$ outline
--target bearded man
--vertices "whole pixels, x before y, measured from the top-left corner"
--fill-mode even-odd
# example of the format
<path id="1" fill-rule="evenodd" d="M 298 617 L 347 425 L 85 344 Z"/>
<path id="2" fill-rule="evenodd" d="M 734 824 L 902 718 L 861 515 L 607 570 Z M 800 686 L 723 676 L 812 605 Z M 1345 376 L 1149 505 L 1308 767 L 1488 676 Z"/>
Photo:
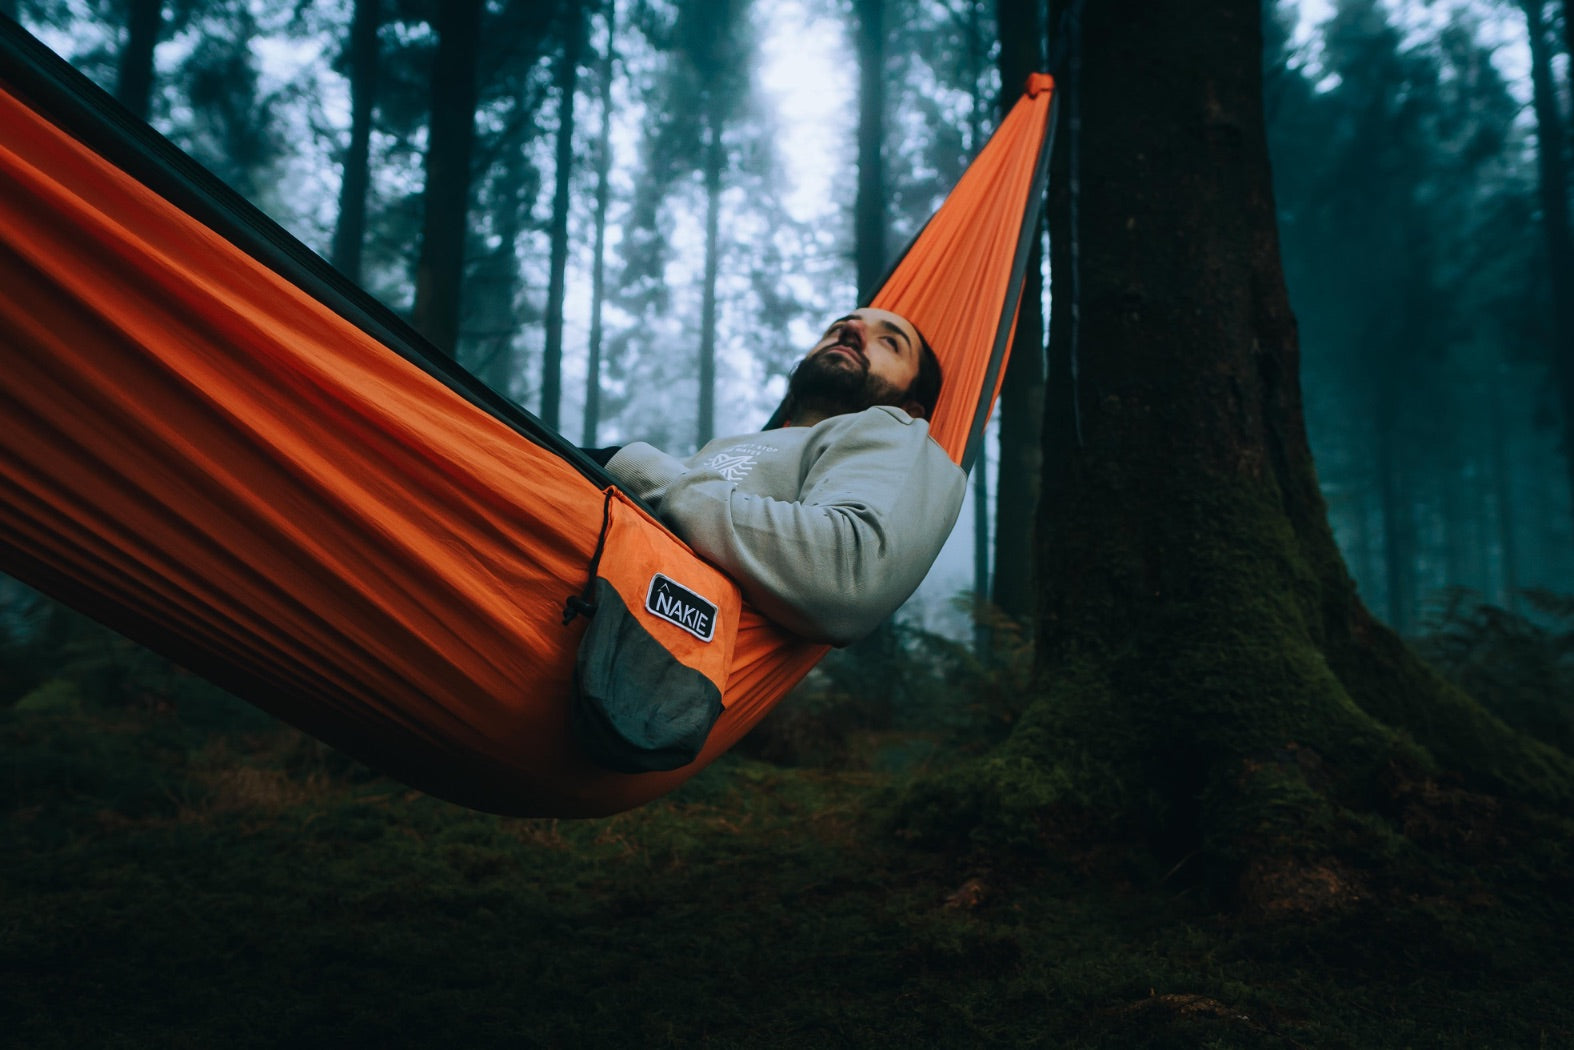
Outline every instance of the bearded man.
<path id="1" fill-rule="evenodd" d="M 938 398 L 942 378 L 938 358 L 913 323 L 890 311 L 864 308 L 835 320 L 790 376 L 784 428 L 714 440 L 685 461 L 640 442 L 619 448 L 604 464 L 623 489 L 641 499 L 696 552 L 730 574 L 753 606 L 779 625 L 807 639 L 845 645 L 871 632 L 915 591 L 949 535 L 963 502 L 965 475 L 930 436 L 927 423 Z"/>

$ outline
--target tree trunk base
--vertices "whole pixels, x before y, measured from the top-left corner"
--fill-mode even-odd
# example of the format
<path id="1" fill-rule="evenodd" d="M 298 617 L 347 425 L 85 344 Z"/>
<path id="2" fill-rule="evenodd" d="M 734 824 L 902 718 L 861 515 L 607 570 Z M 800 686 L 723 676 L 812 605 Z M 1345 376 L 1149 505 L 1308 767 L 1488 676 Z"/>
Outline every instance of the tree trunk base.
<path id="1" fill-rule="evenodd" d="M 1094 839 L 1140 842 L 1164 863 L 1186 858 L 1215 885 L 1264 910 L 1282 896 L 1359 896 L 1359 880 L 1347 873 L 1441 841 L 1418 833 L 1440 797 L 1479 813 L 1518 802 L 1555 811 L 1574 800 L 1574 759 L 1505 726 L 1424 664 L 1362 608 L 1340 564 L 1309 557 L 1278 502 L 1225 487 L 1204 500 L 1194 495 L 1174 499 L 1167 534 L 1192 536 L 1184 573 L 1168 572 L 1170 594 L 1109 596 L 1103 612 L 1048 635 L 1053 648 L 1040 654 L 1037 694 L 1007 741 L 993 752 L 921 782 L 910 792 L 901 816 L 904 833 L 922 840 L 970 841 L 984 846 L 1054 853 Z M 1131 578 L 1130 568 L 1105 567 L 1106 579 Z"/>

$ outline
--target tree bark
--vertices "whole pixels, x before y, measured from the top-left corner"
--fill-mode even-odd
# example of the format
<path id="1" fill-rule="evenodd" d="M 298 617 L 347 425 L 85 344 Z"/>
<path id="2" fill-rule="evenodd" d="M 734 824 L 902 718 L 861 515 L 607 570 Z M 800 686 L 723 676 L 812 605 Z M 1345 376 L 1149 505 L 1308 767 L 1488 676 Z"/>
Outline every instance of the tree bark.
<path id="1" fill-rule="evenodd" d="M 441 351 L 452 356 L 457 352 L 471 178 L 475 110 L 477 98 L 476 68 L 483 0 L 452 0 L 440 6 L 436 25 L 438 45 L 431 75 L 431 113 L 425 168 L 424 216 L 412 324 Z"/>
<path id="2" fill-rule="evenodd" d="M 344 157 L 337 219 L 331 251 L 333 264 L 352 281 L 360 282 L 370 179 L 369 155 L 373 113 L 376 102 L 380 61 L 379 29 L 382 21 L 381 0 L 355 0 L 347 58 L 352 121 L 349 144 Z"/>
<path id="3" fill-rule="evenodd" d="M 1082 48 L 1080 250 L 1082 380 L 1069 383 L 1069 281 L 1055 281 L 1038 551 L 1040 579 L 1036 696 L 999 749 L 922 784 L 903 810 L 912 833 L 1043 849 L 1090 828 L 1137 837 L 1165 857 L 1194 855 L 1220 888 L 1242 888 L 1266 858 L 1302 858 L 1370 847 L 1397 790 L 1443 767 L 1475 787 L 1564 804 L 1574 796 L 1574 761 L 1510 730 L 1428 669 L 1362 606 L 1332 537 L 1304 429 L 1296 329 L 1282 277 L 1262 107 L 1259 0 L 1128 0 L 1086 5 Z M 1066 136 L 1059 137 L 1050 222 L 1056 274 L 1070 274 Z"/>
<path id="4" fill-rule="evenodd" d="M 584 12 L 576 5 L 568 5 L 562 14 L 566 21 L 557 84 L 559 102 L 555 162 L 553 207 L 549 230 L 550 252 L 549 286 L 546 308 L 540 413 L 542 421 L 553 430 L 559 429 L 565 292 L 575 107 L 579 61 L 586 29 Z"/>
<path id="5" fill-rule="evenodd" d="M 722 140 L 722 120 L 717 102 L 709 100 L 706 130 L 704 176 L 707 203 L 699 371 L 697 446 L 703 446 L 715 436 L 715 361 L 717 310 L 717 286 L 719 266 L 719 214 L 725 156 Z"/>
<path id="6" fill-rule="evenodd" d="M 116 98 L 140 119 L 146 121 L 150 117 L 154 72 L 154 53 L 162 25 L 163 15 L 162 0 L 131 0 L 127 9 L 126 41 L 119 57 L 115 93 Z"/>
<path id="7" fill-rule="evenodd" d="M 885 26 L 885 0 L 856 0 L 854 7 L 860 72 L 858 142 L 858 177 L 855 207 L 855 259 L 859 303 L 867 303 L 877 291 L 890 262 L 887 245 L 887 198 L 883 150 L 884 136 L 886 31 Z"/>
<path id="8" fill-rule="evenodd" d="M 601 110 L 596 152 L 597 189 L 595 198 L 591 312 L 588 346 L 587 375 L 582 442 L 587 447 L 597 446 L 601 400 L 601 378 L 603 347 L 603 313 L 605 294 L 605 240 L 610 191 L 612 78 L 614 74 L 616 27 L 616 0 L 608 0 L 606 15 L 606 43 L 601 63 L 599 97 Z"/>
<path id="9" fill-rule="evenodd" d="M 1552 56 L 1545 22 L 1543 0 L 1525 0 L 1522 6 L 1526 16 L 1530 46 L 1533 95 L 1538 134 L 1538 158 L 1543 226 L 1555 314 L 1552 370 L 1563 419 L 1564 463 L 1571 494 L 1574 498 L 1574 239 L 1570 227 L 1565 128 L 1551 69 Z"/>
<path id="10" fill-rule="evenodd" d="M 1033 529 L 1038 504 L 1045 373 L 1044 350 L 1042 236 L 1037 236 L 1029 259 L 1010 359 L 998 404 L 1000 422 L 997 478 L 993 602 L 1002 612 L 1022 622 L 1029 620 L 1036 604 Z M 1013 104 L 1030 74 L 1041 67 L 1044 30 L 1034 0 L 997 0 L 996 10 L 1000 42 L 1001 114 Z"/>

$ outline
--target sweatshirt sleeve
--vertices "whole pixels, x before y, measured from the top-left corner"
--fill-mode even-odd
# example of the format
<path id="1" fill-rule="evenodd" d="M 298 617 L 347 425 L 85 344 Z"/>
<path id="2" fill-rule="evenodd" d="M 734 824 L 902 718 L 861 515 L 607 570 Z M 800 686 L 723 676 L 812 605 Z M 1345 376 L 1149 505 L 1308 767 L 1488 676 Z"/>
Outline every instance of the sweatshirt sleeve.
<path id="1" fill-rule="evenodd" d="M 611 472 L 654 506 L 660 518 L 699 553 L 729 573 L 753 605 L 778 624 L 808 639 L 844 645 L 869 633 L 915 591 L 948 537 L 964 499 L 965 475 L 928 436 L 927 424 L 896 412 L 876 409 L 833 419 L 818 427 L 803 454 L 804 478 L 796 500 L 774 499 L 744 492 L 716 471 L 692 468 L 648 446 L 629 445 L 608 465 Z"/>

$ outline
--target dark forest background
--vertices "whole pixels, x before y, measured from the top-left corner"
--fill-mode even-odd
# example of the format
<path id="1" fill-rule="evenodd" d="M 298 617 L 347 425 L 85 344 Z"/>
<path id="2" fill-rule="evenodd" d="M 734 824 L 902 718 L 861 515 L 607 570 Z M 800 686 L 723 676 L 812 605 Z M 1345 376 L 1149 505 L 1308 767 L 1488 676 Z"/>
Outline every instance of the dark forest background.
<path id="1" fill-rule="evenodd" d="M 1574 25 L 1556 0 L 1289 3 L 1054 0 L 345 1 L 0 0 L 9 14 L 488 382 L 585 446 L 644 438 L 678 451 L 763 423 L 813 331 L 871 288 L 964 167 L 1028 72 L 1054 59 L 1087 81 L 1065 99 L 1044 236 L 987 456 L 975 468 L 970 509 L 932 584 L 872 643 L 834 654 L 741 747 L 668 799 L 605 821 L 502 820 L 418 797 L 5 579 L 0 579 L 6 812 L 0 880 L 0 1019 L 32 1044 L 570 1045 L 1574 1046 L 1566 945 L 1574 845 L 1574 263 L 1568 208 Z"/>

